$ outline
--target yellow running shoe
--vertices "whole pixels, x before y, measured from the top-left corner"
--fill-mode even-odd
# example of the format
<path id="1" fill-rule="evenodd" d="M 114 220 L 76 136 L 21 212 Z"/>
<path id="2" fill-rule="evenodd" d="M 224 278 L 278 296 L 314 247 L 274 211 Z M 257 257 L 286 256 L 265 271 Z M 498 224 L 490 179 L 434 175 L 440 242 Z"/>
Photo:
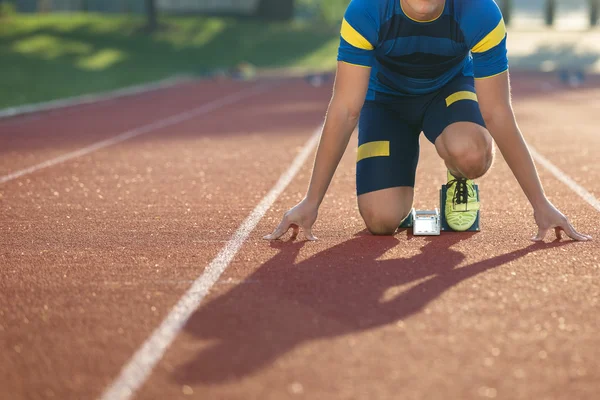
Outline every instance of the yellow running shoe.
<path id="1" fill-rule="evenodd" d="M 476 221 L 480 207 L 473 181 L 465 178 L 459 178 L 455 177 L 448 171 L 447 175 L 448 179 L 445 207 L 445 217 L 449 227 L 456 231 L 465 231 L 472 227 Z"/>

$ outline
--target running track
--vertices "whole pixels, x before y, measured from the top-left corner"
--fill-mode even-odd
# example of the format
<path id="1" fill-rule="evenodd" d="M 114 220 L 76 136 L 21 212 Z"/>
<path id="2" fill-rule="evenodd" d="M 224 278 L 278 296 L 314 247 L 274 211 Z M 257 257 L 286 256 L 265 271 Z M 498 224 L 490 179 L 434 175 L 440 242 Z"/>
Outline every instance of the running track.
<path id="1" fill-rule="evenodd" d="M 588 202 L 542 165 L 538 168 L 550 198 L 580 230 L 597 238 L 591 243 L 552 242 L 533 244 L 528 240 L 535 232 L 531 210 L 501 156 L 482 181 L 483 231 L 477 234 L 445 234 L 437 238 L 413 237 L 404 230 L 392 238 L 374 238 L 365 233 L 355 205 L 354 182 L 355 137 L 337 172 L 315 228 L 320 242 L 290 241 L 266 242 L 260 238 L 271 231 L 284 211 L 300 200 L 307 186 L 313 154 L 310 139 L 322 121 L 332 87 L 313 88 L 301 80 L 255 82 L 195 82 L 134 97 L 0 121 L 0 325 L 0 399 L 245 399 L 596 399 L 600 388 L 600 240 L 599 211 L 590 205 L 600 197 L 600 136 L 597 131 L 600 85 L 595 77 L 586 89 L 561 89 L 552 76 L 516 74 L 513 78 L 515 105 L 521 128 L 534 148 L 574 183 L 588 191 Z M 423 143 L 415 205 L 422 208 L 434 207 L 445 172 L 431 145 Z"/>

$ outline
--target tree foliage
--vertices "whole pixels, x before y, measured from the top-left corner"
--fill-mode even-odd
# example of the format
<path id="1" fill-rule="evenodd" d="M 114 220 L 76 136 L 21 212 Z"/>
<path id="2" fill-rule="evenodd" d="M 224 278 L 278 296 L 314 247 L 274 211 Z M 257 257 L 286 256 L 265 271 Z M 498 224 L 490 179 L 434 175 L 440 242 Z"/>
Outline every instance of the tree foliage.
<path id="1" fill-rule="evenodd" d="M 295 0 L 261 0 L 259 4 L 258 15 L 259 16 L 269 20 L 288 20 L 292 18 L 294 14 L 294 10 Z"/>
<path id="2" fill-rule="evenodd" d="M 158 25 L 157 9 L 156 4 L 156 0 L 145 0 L 146 6 L 146 13 L 147 17 L 146 30 L 149 32 L 153 32 L 157 29 Z"/>
<path id="3" fill-rule="evenodd" d="M 303 9 L 305 13 L 309 13 L 315 16 L 320 20 L 329 24 L 336 24 L 340 23 L 344 13 L 350 1 L 351 0 L 297 0 L 297 7 Z"/>

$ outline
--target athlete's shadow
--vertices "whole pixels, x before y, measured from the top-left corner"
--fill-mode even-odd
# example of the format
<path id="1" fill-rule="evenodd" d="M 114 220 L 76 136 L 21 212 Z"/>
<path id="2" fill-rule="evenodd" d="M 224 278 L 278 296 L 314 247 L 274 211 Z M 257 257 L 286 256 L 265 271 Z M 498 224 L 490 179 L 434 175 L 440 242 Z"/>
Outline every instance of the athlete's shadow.
<path id="1" fill-rule="evenodd" d="M 205 346 L 190 362 L 176 369 L 174 379 L 181 384 L 202 382 L 212 383 L 238 379 L 271 363 L 279 357 L 303 342 L 356 332 L 378 327 L 404 319 L 422 310 L 428 303 L 458 283 L 476 275 L 514 260 L 534 251 L 558 246 L 568 242 L 556 242 L 549 244 L 534 244 L 519 250 L 459 268 L 455 268 L 466 258 L 463 254 L 449 247 L 472 236 L 466 233 L 445 235 L 428 240 L 417 255 L 406 259 L 378 259 L 400 242 L 392 237 L 374 237 L 361 234 L 348 241 L 328 249 L 300 262 L 295 261 L 305 242 L 272 242 L 271 246 L 278 249 L 279 253 L 263 265 L 243 283 L 217 298 L 201 306 L 191 318 L 185 329 L 187 333 L 206 341 Z M 414 281 L 427 279 L 415 285 Z"/>

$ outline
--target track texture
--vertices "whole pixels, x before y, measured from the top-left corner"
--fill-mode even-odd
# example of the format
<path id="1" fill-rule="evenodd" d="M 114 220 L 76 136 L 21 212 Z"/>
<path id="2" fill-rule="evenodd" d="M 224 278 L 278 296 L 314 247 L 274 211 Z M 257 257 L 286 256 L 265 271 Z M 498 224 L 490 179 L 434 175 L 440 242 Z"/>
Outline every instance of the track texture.
<path id="1" fill-rule="evenodd" d="M 535 232 L 531 209 L 501 157 L 480 184 L 483 203 L 481 234 L 445 234 L 437 238 L 414 237 L 404 230 L 392 238 L 376 238 L 366 234 L 356 207 L 354 179 L 355 137 L 335 176 L 315 229 L 320 242 L 260 240 L 305 193 L 311 166 L 308 162 L 258 226 L 140 390 L 135 399 L 482 399 L 595 399 L 600 388 L 600 321 L 598 313 L 600 258 L 598 212 L 540 166 L 540 173 L 549 197 L 584 232 L 594 235 L 596 241 L 583 244 L 566 241 L 534 245 L 528 240 Z M 289 80 L 251 98 L 0 185 L 0 399 L 89 399 L 98 397 L 213 258 L 285 170 L 323 118 L 332 87 L 313 88 L 301 80 Z M 0 175 L 7 174 L 257 84 L 234 82 L 201 82 L 144 95 L 0 122 Z M 600 194 L 598 154 L 600 143 L 594 124 L 600 85 L 593 80 L 588 89 L 566 90 L 547 75 L 514 75 L 515 106 L 522 130 L 534 148 L 598 198 Z M 432 146 L 423 141 L 415 206 L 422 208 L 435 207 L 445 171 Z"/>

